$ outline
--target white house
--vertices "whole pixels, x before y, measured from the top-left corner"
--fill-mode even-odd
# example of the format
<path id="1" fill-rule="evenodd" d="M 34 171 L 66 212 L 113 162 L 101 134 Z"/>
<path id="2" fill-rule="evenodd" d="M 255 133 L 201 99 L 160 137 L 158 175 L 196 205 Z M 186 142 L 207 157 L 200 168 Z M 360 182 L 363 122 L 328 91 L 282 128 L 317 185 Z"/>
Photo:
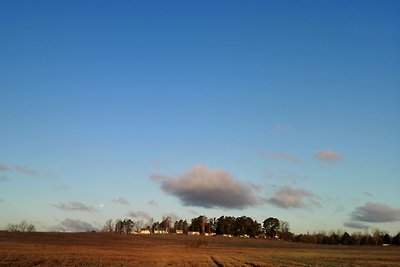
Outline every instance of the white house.
<path id="1" fill-rule="evenodd" d="M 150 234 L 151 233 L 149 229 L 141 229 L 139 233 L 142 234 Z"/>
<path id="2" fill-rule="evenodd" d="M 188 231 L 188 235 L 200 235 L 200 232 L 196 231 Z"/>

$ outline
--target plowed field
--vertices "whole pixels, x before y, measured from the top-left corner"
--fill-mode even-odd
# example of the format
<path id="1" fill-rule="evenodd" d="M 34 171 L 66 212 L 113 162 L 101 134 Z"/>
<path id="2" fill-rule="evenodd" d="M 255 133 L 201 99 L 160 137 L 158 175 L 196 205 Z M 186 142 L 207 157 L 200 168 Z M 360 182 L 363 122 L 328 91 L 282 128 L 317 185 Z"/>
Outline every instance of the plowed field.
<path id="1" fill-rule="evenodd" d="M 400 260 L 400 247 L 331 246 L 319 245 L 310 245 L 272 240 L 198 236 L 176 235 L 126 235 L 102 233 L 16 233 L 0 232 L 0 266 L 399 266 Z"/>

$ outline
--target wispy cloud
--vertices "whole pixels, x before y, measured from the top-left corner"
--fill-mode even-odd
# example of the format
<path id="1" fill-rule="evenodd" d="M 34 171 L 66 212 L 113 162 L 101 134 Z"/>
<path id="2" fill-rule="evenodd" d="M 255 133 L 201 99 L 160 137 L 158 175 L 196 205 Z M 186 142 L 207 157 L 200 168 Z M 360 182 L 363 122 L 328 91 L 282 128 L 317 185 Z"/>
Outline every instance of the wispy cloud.
<path id="1" fill-rule="evenodd" d="M 290 162 L 293 163 L 297 163 L 301 161 L 294 155 L 290 154 L 286 152 L 261 152 L 261 155 L 265 158 L 273 160 Z"/>
<path id="2" fill-rule="evenodd" d="M 33 177 L 44 177 L 54 179 L 52 178 L 57 178 L 56 174 L 53 173 L 48 171 L 40 172 L 34 169 L 21 165 L 17 165 L 11 166 L 4 164 L 0 163 L 0 173 L 3 172 L 14 171 L 14 172 L 22 174 Z"/>
<path id="3" fill-rule="evenodd" d="M 95 229 L 92 224 L 89 223 L 78 219 L 74 219 L 66 218 L 57 226 L 52 228 L 51 230 L 67 232 L 87 232 Z"/>
<path id="4" fill-rule="evenodd" d="M 375 198 L 374 195 L 368 192 L 363 192 L 364 195 L 371 198 Z"/>
<path id="5" fill-rule="evenodd" d="M 323 151 L 319 151 L 314 154 L 314 158 L 318 160 L 331 163 L 335 163 L 341 160 L 342 158 L 342 156 L 336 152 L 328 150 L 321 150 Z"/>
<path id="6" fill-rule="evenodd" d="M 147 205 L 155 207 L 159 207 L 159 206 L 158 202 L 154 200 L 149 200 L 151 201 L 148 201 Z"/>
<path id="7" fill-rule="evenodd" d="M 161 189 L 165 192 L 180 199 L 184 205 L 196 206 L 208 208 L 218 207 L 222 208 L 239 209 L 243 209 L 247 207 L 256 205 L 259 203 L 258 198 L 254 195 L 254 191 L 252 187 L 237 180 L 230 174 L 223 170 L 210 169 L 207 166 L 199 165 L 194 167 L 179 177 L 169 177 L 165 175 L 157 174 L 152 174 L 151 179 L 161 184 Z"/>
<path id="8" fill-rule="evenodd" d="M 3 176 L 0 176 L 0 182 L 8 182 L 9 180 L 5 175 L 1 175 Z"/>
<path id="9" fill-rule="evenodd" d="M 287 209 L 291 208 L 304 209 L 310 209 L 311 206 L 321 206 L 319 201 L 319 197 L 309 191 L 303 190 L 305 189 L 300 189 L 292 188 L 288 186 L 285 186 L 278 189 L 275 193 L 273 197 L 267 199 L 267 202 L 281 208 Z"/>
<path id="10" fill-rule="evenodd" d="M 130 217 L 137 218 L 147 219 L 150 219 L 151 217 L 147 212 L 143 211 L 140 211 L 140 210 L 136 212 L 132 211 L 128 212 L 128 214 L 126 214 Z"/>
<path id="11" fill-rule="evenodd" d="M 39 173 L 36 170 L 25 167 L 25 166 L 24 166 L 19 165 L 15 166 L 14 170 L 21 173 L 32 176 L 35 176 Z"/>
<path id="12" fill-rule="evenodd" d="M 349 222 L 345 222 L 343 225 L 346 227 L 357 229 L 365 229 L 369 228 L 369 226 L 365 224 L 359 222 L 355 222 L 351 221 Z"/>
<path id="13" fill-rule="evenodd" d="M 9 170 L 9 167 L 7 165 L 3 164 L 0 163 L 0 172 L 4 172 Z"/>
<path id="14" fill-rule="evenodd" d="M 76 211 L 93 212 L 97 212 L 97 209 L 93 208 L 95 207 L 88 206 L 80 202 L 74 201 L 70 201 L 72 202 L 66 203 L 53 204 L 53 206 L 60 210 L 65 211 Z"/>
<path id="15" fill-rule="evenodd" d="M 130 204 L 125 198 L 121 197 L 121 198 L 111 200 L 116 204 L 120 204 L 123 205 L 130 206 Z"/>
<path id="16" fill-rule="evenodd" d="M 390 222 L 400 221 L 400 209 L 395 209 L 383 203 L 376 203 L 368 202 L 363 206 L 358 207 L 352 212 L 351 219 L 355 221 L 359 221 L 375 223 Z"/>

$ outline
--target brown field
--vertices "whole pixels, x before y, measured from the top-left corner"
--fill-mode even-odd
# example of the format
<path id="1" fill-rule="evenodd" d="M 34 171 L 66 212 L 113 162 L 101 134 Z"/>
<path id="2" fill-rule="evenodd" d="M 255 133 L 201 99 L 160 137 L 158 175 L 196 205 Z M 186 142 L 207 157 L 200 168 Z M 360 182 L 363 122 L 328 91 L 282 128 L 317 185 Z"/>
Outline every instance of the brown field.
<path id="1" fill-rule="evenodd" d="M 102 233 L 16 233 L 0 232 L 0 266 L 324 266 L 400 266 L 400 247 L 329 246 L 323 245 L 311 245 L 271 240 L 197 236 L 177 235 L 125 235 Z"/>

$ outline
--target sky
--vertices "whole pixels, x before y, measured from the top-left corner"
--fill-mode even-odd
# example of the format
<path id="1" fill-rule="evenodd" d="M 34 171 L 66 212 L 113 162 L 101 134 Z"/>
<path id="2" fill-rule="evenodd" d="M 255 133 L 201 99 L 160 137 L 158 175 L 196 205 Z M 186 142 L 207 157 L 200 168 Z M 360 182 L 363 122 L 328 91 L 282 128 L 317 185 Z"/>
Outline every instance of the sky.
<path id="1" fill-rule="evenodd" d="M 395 235 L 400 229 L 400 15 L 400 1 L 222 1 L 0 1 L 0 229 L 23 220 L 34 224 L 39 231 L 83 231 L 90 228 L 100 228 L 107 219 L 161 220 L 165 216 L 189 220 L 200 215 L 217 218 L 223 215 L 251 217 L 260 222 L 271 216 L 288 222 L 294 233 L 341 230 L 351 232 L 380 229 Z"/>

